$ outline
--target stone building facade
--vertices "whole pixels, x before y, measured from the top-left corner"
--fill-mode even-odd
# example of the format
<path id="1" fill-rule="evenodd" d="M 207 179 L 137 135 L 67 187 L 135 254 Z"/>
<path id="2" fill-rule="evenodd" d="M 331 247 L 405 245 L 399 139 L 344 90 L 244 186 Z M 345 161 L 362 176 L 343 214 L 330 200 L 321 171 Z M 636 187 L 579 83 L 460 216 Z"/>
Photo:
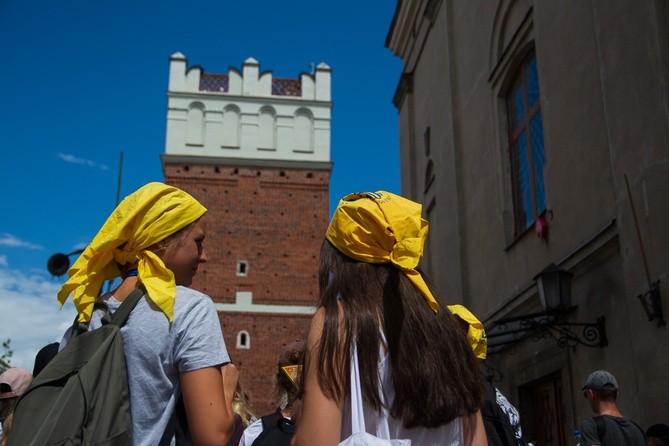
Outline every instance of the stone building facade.
<path id="1" fill-rule="evenodd" d="M 295 79 L 273 78 L 271 71 L 260 72 L 258 62 L 251 58 L 246 60 L 241 71 L 231 68 L 227 74 L 211 74 L 196 66 L 188 68 L 184 54 L 176 53 L 170 58 L 170 69 L 165 153 L 162 158 L 166 182 L 187 190 L 208 208 L 206 249 L 209 261 L 202 266 L 193 286 L 211 296 L 218 310 L 227 346 L 233 360 L 240 369 L 240 381 L 260 416 L 273 411 L 278 403 L 272 392 L 278 356 L 284 346 L 293 341 L 305 339 L 318 294 L 318 255 L 329 217 L 329 183 L 332 164 L 330 160 L 331 70 L 326 64 L 319 64 L 312 72 Z"/>
<path id="2" fill-rule="evenodd" d="M 551 2 L 526 0 L 398 0 L 385 45 L 404 61 L 394 101 L 398 110 L 403 194 L 423 203 L 431 228 L 423 266 L 452 301 L 466 303 L 485 323 L 489 337 L 489 356 L 482 369 L 520 410 L 526 438 L 540 446 L 572 444 L 572 431 L 591 412 L 579 390 L 590 372 L 603 368 L 615 374 L 621 389 L 618 401 L 624 413 L 644 427 L 665 421 L 669 409 L 664 374 L 669 365 L 669 328 L 656 317 L 649 321 L 638 296 L 666 298 L 669 275 L 669 103 L 669 3 L 657 0 L 607 0 Z M 543 305 L 537 276 L 551 264 L 571 275 L 571 301 L 555 307 Z"/>

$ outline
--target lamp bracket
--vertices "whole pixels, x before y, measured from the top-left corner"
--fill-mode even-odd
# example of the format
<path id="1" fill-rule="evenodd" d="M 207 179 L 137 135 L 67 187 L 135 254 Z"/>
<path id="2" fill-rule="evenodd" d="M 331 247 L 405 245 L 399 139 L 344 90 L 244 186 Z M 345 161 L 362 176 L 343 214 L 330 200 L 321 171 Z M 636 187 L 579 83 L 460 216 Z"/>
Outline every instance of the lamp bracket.
<path id="1" fill-rule="evenodd" d="M 601 316 L 593 323 L 577 323 L 564 321 L 563 316 L 575 310 L 575 306 L 565 310 L 557 310 L 546 313 L 536 313 L 518 317 L 497 320 L 494 333 L 489 333 L 488 337 L 489 343 L 503 348 L 503 344 L 514 344 L 528 337 L 535 342 L 545 338 L 553 338 L 557 343 L 558 347 L 563 348 L 569 347 L 574 351 L 579 344 L 588 347 L 597 347 L 602 348 L 608 345 L 608 340 L 605 325 L 605 317 Z M 497 338 L 508 339 L 501 344 L 497 344 L 490 338 Z"/>
<path id="2" fill-rule="evenodd" d="M 608 345 L 608 341 L 605 328 L 605 317 L 600 315 L 594 323 L 581 323 L 555 322 L 544 324 L 539 323 L 529 325 L 532 332 L 532 339 L 536 341 L 542 338 L 552 337 L 560 348 L 570 347 L 574 352 L 577 345 L 582 345 L 588 347 L 597 347 L 602 348 Z"/>

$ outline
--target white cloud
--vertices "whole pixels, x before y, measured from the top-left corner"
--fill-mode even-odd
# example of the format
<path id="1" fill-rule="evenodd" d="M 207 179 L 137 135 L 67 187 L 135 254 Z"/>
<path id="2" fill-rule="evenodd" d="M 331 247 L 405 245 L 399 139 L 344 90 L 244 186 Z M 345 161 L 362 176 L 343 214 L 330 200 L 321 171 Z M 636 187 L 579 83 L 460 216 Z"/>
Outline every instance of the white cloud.
<path id="1" fill-rule="evenodd" d="M 44 345 L 55 341 L 59 341 L 65 331 L 73 322 L 76 312 L 73 305 L 69 300 L 60 311 L 56 296 L 61 284 L 38 274 L 27 274 L 20 271 L 0 268 L 0 299 L 2 311 L 0 311 L 0 342 L 11 338 L 11 348 L 14 352 L 10 361 L 13 366 L 26 368 L 32 371 L 35 355 Z"/>
<path id="2" fill-rule="evenodd" d="M 8 264 L 7 257 L 4 255 L 0 255 L 0 267 L 4 267 L 8 266 Z"/>
<path id="3" fill-rule="evenodd" d="M 76 157 L 76 156 L 70 154 L 58 153 L 56 156 L 66 162 L 70 163 L 83 165 L 94 168 L 98 168 L 101 170 L 105 171 L 109 170 L 108 166 L 94 162 L 94 161 Z"/>
<path id="4" fill-rule="evenodd" d="M 42 246 L 26 241 L 20 239 L 11 234 L 5 233 L 0 236 L 0 245 L 3 246 L 19 248 L 24 248 L 34 250 L 39 250 L 44 249 Z"/>

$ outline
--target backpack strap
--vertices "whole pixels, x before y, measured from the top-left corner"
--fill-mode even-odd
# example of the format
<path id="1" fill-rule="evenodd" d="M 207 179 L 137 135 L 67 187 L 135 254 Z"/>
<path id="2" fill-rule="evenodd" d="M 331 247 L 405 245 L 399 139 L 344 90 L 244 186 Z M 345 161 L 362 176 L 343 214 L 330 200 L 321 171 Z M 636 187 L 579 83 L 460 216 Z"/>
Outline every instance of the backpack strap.
<path id="1" fill-rule="evenodd" d="M 599 415 L 594 417 L 593 418 L 597 428 L 597 434 L 600 441 L 600 443 L 603 439 L 606 433 L 606 425 L 603 416 Z"/>
<path id="2" fill-rule="evenodd" d="M 131 292 L 118 307 L 114 314 L 110 316 L 108 307 L 105 302 L 97 301 L 94 304 L 94 310 L 102 310 L 103 314 L 101 318 L 102 325 L 113 323 L 120 327 L 124 325 L 129 315 L 140 299 L 146 292 L 145 286 L 141 285 Z M 83 323 L 79 322 L 79 315 L 77 314 L 71 327 L 70 332 L 70 340 L 88 331 L 89 323 Z"/>
<path id="3" fill-rule="evenodd" d="M 144 287 L 140 285 L 139 287 L 134 289 L 123 301 L 111 317 L 111 323 L 119 326 L 120 327 L 124 325 L 127 319 L 134 308 L 141 298 L 146 292 Z"/>

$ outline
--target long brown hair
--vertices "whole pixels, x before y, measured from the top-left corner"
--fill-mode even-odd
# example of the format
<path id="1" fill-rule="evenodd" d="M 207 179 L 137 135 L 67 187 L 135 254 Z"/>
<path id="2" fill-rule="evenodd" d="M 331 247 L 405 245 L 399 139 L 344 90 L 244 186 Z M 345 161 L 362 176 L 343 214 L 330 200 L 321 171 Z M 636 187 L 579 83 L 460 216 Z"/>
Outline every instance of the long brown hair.
<path id="1" fill-rule="evenodd" d="M 395 396 L 389 412 L 393 417 L 402 420 L 407 428 L 419 426 L 436 427 L 445 424 L 458 417 L 474 413 L 480 406 L 483 397 L 480 374 L 477 362 L 463 332 L 442 298 L 434 293 L 441 309 L 435 314 L 426 303 L 424 298 L 399 269 L 389 264 L 374 264 L 355 261 L 342 254 L 326 240 L 321 249 L 319 278 L 320 292 L 319 306 L 325 309 L 324 326 L 320 342 L 310 354 L 314 356 L 319 384 L 325 395 L 339 403 L 350 393 L 350 356 L 352 342 L 356 342 L 364 399 L 378 412 L 381 407 L 378 390 L 379 347 L 382 341 L 380 328 L 386 337 Z"/>

